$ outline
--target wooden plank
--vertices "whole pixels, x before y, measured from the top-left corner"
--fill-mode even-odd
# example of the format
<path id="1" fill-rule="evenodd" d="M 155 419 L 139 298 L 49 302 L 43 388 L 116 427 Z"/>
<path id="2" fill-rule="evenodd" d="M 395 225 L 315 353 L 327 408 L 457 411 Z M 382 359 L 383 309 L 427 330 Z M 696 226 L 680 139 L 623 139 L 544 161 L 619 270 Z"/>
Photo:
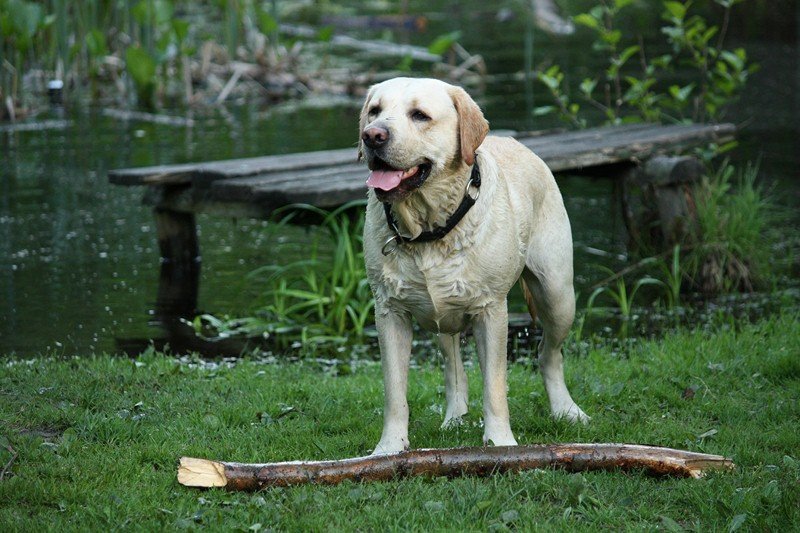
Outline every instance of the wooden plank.
<path id="1" fill-rule="evenodd" d="M 177 173 L 187 182 L 191 182 L 197 185 L 205 184 L 216 179 L 228 178 L 289 170 L 297 170 L 322 166 L 350 163 L 356 161 L 357 153 L 355 148 L 290 154 L 207 162 L 120 169 L 109 171 L 109 179 L 112 184 L 133 186 L 138 185 L 166 183 L 175 183 Z M 561 144 L 568 140 L 578 140 L 598 137 L 595 129 L 567 132 L 533 138 L 541 138 L 543 144 Z M 637 130 L 648 125 L 637 124 L 617 127 L 619 131 Z"/>
<path id="2" fill-rule="evenodd" d="M 353 163 L 351 158 L 345 164 L 319 165 L 328 152 L 317 152 L 303 155 L 311 157 L 286 159 L 280 164 L 270 163 L 268 158 L 248 162 L 247 168 L 267 168 L 264 159 L 278 171 L 261 173 L 253 176 L 219 179 L 194 177 L 195 186 L 169 200 L 170 208 L 182 211 L 214 212 L 224 214 L 266 217 L 274 210 L 293 203 L 306 203 L 325 208 L 332 208 L 352 200 L 364 198 L 366 190 L 364 184 L 368 171 L 362 163 Z M 692 125 L 659 126 L 641 125 L 594 129 L 542 137 L 523 138 L 519 140 L 539 154 L 555 172 L 563 172 L 624 162 L 642 160 L 660 151 L 675 152 L 682 146 L 692 146 L 712 139 L 725 140 L 732 137 L 734 129 L 731 125 L 714 126 Z M 236 171 L 235 165 L 219 168 L 231 174 Z M 166 205 L 152 197 L 151 205 Z"/>
<path id="3" fill-rule="evenodd" d="M 682 126 L 671 127 L 650 126 L 621 129 L 615 128 L 572 136 L 559 143 L 539 142 L 539 137 L 520 140 L 541 156 L 554 171 L 573 170 L 587 166 L 606 165 L 649 155 L 660 149 L 673 148 L 679 143 L 694 143 L 719 132 L 704 126 Z M 307 170 L 261 174 L 251 177 L 216 181 L 212 187 L 212 198 L 226 201 L 242 201 L 255 200 L 255 197 L 274 192 L 288 194 L 295 190 L 301 195 L 315 189 L 325 192 L 335 191 L 338 186 L 350 188 L 354 186 L 362 187 L 367 171 L 362 163 L 329 167 L 320 167 Z"/>
<path id="4" fill-rule="evenodd" d="M 110 173 L 112 183 L 131 185 L 186 185 L 187 189 L 168 198 L 150 195 L 145 203 L 164 206 L 183 212 L 207 212 L 266 217 L 275 209 L 294 203 L 308 203 L 319 207 L 330 208 L 364 197 L 366 189 L 364 185 L 368 171 L 363 163 L 355 163 L 356 148 L 190 164 L 117 170 Z M 538 154 L 555 173 L 576 171 L 627 162 L 638 162 L 660 153 L 674 153 L 709 141 L 724 142 L 734 138 L 735 128 L 732 124 L 712 125 L 684 124 L 667 126 L 647 124 L 626 125 L 520 138 L 520 142 Z"/>
<path id="5" fill-rule="evenodd" d="M 554 172 L 573 171 L 595 166 L 607 165 L 627 161 L 640 161 L 659 153 L 675 153 L 687 148 L 711 141 L 725 142 L 734 138 L 735 128 L 731 123 L 713 126 L 689 125 L 666 126 L 646 130 L 617 132 L 609 131 L 596 131 L 594 137 L 574 142 L 567 138 L 562 139 L 562 144 L 537 143 L 538 138 L 519 140 L 540 156 Z"/>
<path id="6" fill-rule="evenodd" d="M 694 125 L 657 126 L 649 125 L 637 128 L 605 128 L 589 130 L 583 136 L 571 135 L 564 135 L 553 139 L 545 137 L 519 140 L 538 154 L 544 154 L 545 157 L 578 152 L 625 148 L 626 146 L 647 143 L 671 144 L 687 141 L 695 143 L 700 139 L 712 137 L 721 131 L 716 126 Z"/>
<path id="7" fill-rule="evenodd" d="M 556 171 L 585 168 L 589 166 L 607 164 L 627 159 L 644 158 L 659 150 L 676 151 L 681 148 L 698 144 L 704 141 L 716 139 L 721 141 L 733 138 L 735 127 L 729 124 L 715 125 L 677 125 L 667 126 L 644 124 L 635 124 L 612 127 L 596 128 L 550 135 L 520 138 L 519 140 L 539 155 Z M 198 186 L 205 186 L 214 180 L 259 175 L 274 172 L 292 171 L 352 163 L 356 158 L 356 148 L 343 149 L 198 163 L 113 170 L 109 172 L 110 183 L 122 185 L 137 185 L 169 183 L 191 183 Z"/>
<path id="8" fill-rule="evenodd" d="M 216 198 L 235 201 L 246 201 L 251 191 L 262 189 L 299 189 L 323 187 L 327 184 L 337 184 L 348 181 L 359 182 L 362 186 L 367 178 L 369 171 L 365 163 L 357 163 L 353 164 L 291 171 L 262 174 L 257 176 L 219 180 L 211 184 L 212 195 Z"/>
<path id="9" fill-rule="evenodd" d="M 176 173 L 191 176 L 191 182 L 200 185 L 218 179 L 228 178 L 289 170 L 299 170 L 310 168 L 349 163 L 356 161 L 358 151 L 354 148 L 247 158 L 199 163 L 156 166 L 113 170 L 109 171 L 109 181 L 113 184 L 130 186 L 159 183 L 159 179 L 170 182 Z"/>

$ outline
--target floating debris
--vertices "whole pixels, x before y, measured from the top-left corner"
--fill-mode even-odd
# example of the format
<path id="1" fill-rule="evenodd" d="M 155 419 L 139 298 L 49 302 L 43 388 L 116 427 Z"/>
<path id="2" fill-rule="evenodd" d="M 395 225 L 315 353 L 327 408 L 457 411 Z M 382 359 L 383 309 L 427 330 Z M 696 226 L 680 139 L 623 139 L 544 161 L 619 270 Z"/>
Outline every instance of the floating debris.
<path id="1" fill-rule="evenodd" d="M 0 125 L 0 133 L 7 133 L 33 131 L 41 131 L 53 129 L 66 129 L 73 124 L 71 120 L 45 120 L 45 121 L 5 124 L 7 125 Z"/>
<path id="2" fill-rule="evenodd" d="M 102 109 L 102 115 L 125 121 L 140 121 L 149 122 L 161 125 L 165 125 L 181 127 L 194 127 L 194 120 L 190 118 L 164 115 L 145 112 L 132 111 L 109 108 Z"/>

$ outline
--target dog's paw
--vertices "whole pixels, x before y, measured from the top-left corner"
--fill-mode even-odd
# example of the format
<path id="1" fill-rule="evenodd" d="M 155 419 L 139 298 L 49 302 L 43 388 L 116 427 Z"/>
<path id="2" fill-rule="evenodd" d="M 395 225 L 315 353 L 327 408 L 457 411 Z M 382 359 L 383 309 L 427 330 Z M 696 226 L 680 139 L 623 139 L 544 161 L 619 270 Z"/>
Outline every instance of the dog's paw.
<path id="1" fill-rule="evenodd" d="M 484 446 L 516 446 L 517 442 L 508 424 L 500 422 L 502 423 L 487 424 L 484 431 L 483 440 Z"/>
<path id="2" fill-rule="evenodd" d="M 567 420 L 567 422 L 587 424 L 591 419 L 577 404 L 573 403 L 569 407 L 553 412 L 554 418 Z"/>
<path id="3" fill-rule="evenodd" d="M 373 456 L 387 455 L 399 453 L 403 451 L 407 451 L 410 447 L 407 439 L 382 439 L 380 441 L 370 455 Z"/>
<path id="4" fill-rule="evenodd" d="M 483 440 L 484 446 L 517 446 L 518 444 L 516 440 L 511 433 L 504 435 L 490 436 L 484 435 Z"/>
<path id="5" fill-rule="evenodd" d="M 441 425 L 440 429 L 443 431 L 447 431 L 456 429 L 464 425 L 464 420 L 461 415 L 455 416 L 451 416 L 447 415 L 445 419 Z"/>

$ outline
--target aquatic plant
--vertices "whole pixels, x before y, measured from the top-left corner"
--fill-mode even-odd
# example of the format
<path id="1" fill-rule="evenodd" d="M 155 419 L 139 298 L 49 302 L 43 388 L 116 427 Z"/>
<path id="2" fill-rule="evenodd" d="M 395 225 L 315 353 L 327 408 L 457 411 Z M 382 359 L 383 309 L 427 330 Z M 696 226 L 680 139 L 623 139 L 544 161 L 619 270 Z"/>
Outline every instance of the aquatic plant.
<path id="1" fill-rule="evenodd" d="M 23 0 L 0 0 L 0 103 L 0 120 L 6 113 L 14 117 L 15 111 L 13 102 L 17 100 L 24 71 L 23 66 L 25 61 L 36 45 L 36 36 L 42 32 L 46 27 L 52 25 L 52 19 L 46 16 L 43 7 L 36 2 Z"/>
<path id="2" fill-rule="evenodd" d="M 334 40 L 333 27 L 293 28 L 279 23 L 285 19 L 299 21 L 297 7 L 301 4 L 314 12 L 332 7 L 316 3 L 260 2 L 249 0 L 204 0 L 196 2 L 177 0 L 103 0 L 34 2 L 30 0 L 0 0 L 0 99 L 3 103 L 0 119 L 22 117 L 36 95 L 44 94 L 45 83 L 50 80 L 62 81 L 68 101 L 87 96 L 83 89 L 89 87 L 88 96 L 94 100 L 101 98 L 149 108 L 206 102 L 218 104 L 224 102 L 234 89 L 244 94 L 271 98 L 318 92 L 339 93 L 353 82 L 352 75 L 343 74 L 339 66 L 346 65 L 348 70 L 372 70 L 374 63 L 362 69 L 353 68 L 353 55 L 335 56 L 328 42 Z M 455 45 L 459 34 L 453 33 L 437 39 L 433 45 L 440 51 Z M 382 51 L 370 54 L 398 57 L 395 46 L 388 42 Z M 453 67 L 447 73 L 462 77 L 466 69 Z M 279 37 L 279 30 L 291 34 L 283 43 Z M 370 79 L 357 82 L 366 86 Z"/>
<path id="3" fill-rule="evenodd" d="M 621 320 L 619 335 L 626 338 L 628 334 L 628 325 L 633 317 L 634 302 L 636 295 L 642 287 L 649 286 L 664 287 L 664 282 L 649 276 L 645 276 L 638 279 L 630 287 L 626 282 L 623 275 L 616 274 L 610 269 L 602 266 L 598 267 L 612 275 L 613 281 L 595 288 L 588 297 L 583 315 L 579 317 L 577 339 L 580 339 L 586 320 L 594 314 L 617 315 Z M 614 305 L 613 306 L 599 307 L 595 305 L 596 300 L 602 296 L 608 297 Z"/>
<path id="4" fill-rule="evenodd" d="M 696 223 L 693 236 L 694 245 L 685 258 L 685 267 L 694 285 L 707 295 L 740 290 L 749 291 L 762 284 L 771 276 L 772 266 L 769 261 L 773 241 L 767 236 L 767 230 L 780 217 L 780 210 L 770 196 L 756 183 L 759 171 L 758 164 L 750 164 L 742 171 L 738 173 L 733 165 L 726 161 L 716 170 L 705 178 L 695 192 L 696 212 Z"/>
<path id="5" fill-rule="evenodd" d="M 660 271 L 663 276 L 662 283 L 667 301 L 667 307 L 671 309 L 681 304 L 681 291 L 685 275 L 681 258 L 681 245 L 675 244 L 671 251 L 671 256 L 669 261 L 662 260 L 660 263 Z"/>
<path id="6" fill-rule="evenodd" d="M 296 341 L 313 344 L 362 342 L 367 335 L 367 326 L 373 322 L 374 301 L 366 276 L 362 247 L 364 200 L 346 204 L 331 212 L 307 205 L 294 205 L 284 210 L 285 216 L 276 223 L 275 230 L 290 223 L 296 216 L 311 215 L 322 219 L 305 254 L 306 258 L 287 263 L 260 267 L 248 275 L 249 282 L 263 288 L 252 317 L 242 318 L 200 316 L 195 321 L 195 329 L 206 335 L 264 337 L 282 347 Z"/>

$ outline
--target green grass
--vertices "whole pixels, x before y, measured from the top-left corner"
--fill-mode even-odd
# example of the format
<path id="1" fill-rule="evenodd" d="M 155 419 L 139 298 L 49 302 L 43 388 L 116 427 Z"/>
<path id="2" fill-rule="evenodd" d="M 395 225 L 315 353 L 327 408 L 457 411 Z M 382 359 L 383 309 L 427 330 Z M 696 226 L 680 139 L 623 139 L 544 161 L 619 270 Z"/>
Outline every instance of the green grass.
<path id="1" fill-rule="evenodd" d="M 620 353 L 599 346 L 580 358 L 568 356 L 567 373 L 573 395 L 593 418 L 588 426 L 572 426 L 549 418 L 541 380 L 523 363 L 510 368 L 510 406 L 513 427 L 520 443 L 585 442 L 628 442 L 668 446 L 732 456 L 738 466 L 734 472 L 714 474 L 702 480 L 662 479 L 618 472 L 571 474 L 555 471 L 540 471 L 482 479 L 416 479 L 385 483 L 275 489 L 255 494 L 187 489 L 175 482 L 177 459 L 183 455 L 248 462 L 349 457 L 364 454 L 377 442 L 381 426 L 382 390 L 379 367 L 373 363 L 339 365 L 332 368 L 310 361 L 284 365 L 244 360 L 233 366 L 188 365 L 154 352 L 133 360 L 103 356 L 4 364 L 0 370 L 0 465 L 10 460 L 7 444 L 19 453 L 0 485 L 0 530 L 156 530 L 190 528 L 221 530 L 273 529 L 286 530 L 481 530 L 506 527 L 527 530 L 661 529 L 786 531 L 800 524 L 800 331 L 797 314 L 787 312 L 752 325 L 714 331 L 680 331 L 661 340 L 640 342 Z M 409 394 L 412 445 L 420 448 L 479 444 L 480 385 L 475 364 L 470 369 L 471 411 L 463 428 L 441 433 L 442 375 L 436 363 L 421 362 L 412 372 Z"/>

